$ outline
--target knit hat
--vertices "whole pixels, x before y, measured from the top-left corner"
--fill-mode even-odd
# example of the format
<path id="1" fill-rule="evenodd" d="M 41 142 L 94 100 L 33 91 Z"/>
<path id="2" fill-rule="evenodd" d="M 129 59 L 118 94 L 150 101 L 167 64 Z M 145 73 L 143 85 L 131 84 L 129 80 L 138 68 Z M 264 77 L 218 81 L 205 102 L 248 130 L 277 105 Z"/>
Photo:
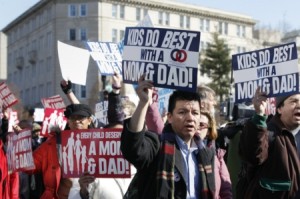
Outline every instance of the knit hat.
<path id="1" fill-rule="evenodd" d="M 277 96 L 276 99 L 275 103 L 276 101 L 276 108 L 279 108 L 287 98 L 291 96 L 292 95 L 286 95 L 284 96 Z"/>
<path id="2" fill-rule="evenodd" d="M 64 112 L 65 117 L 69 118 L 70 116 L 74 115 L 78 115 L 86 117 L 90 117 L 92 115 L 92 111 L 88 105 L 84 104 L 72 104 L 67 106 L 65 111 Z"/>

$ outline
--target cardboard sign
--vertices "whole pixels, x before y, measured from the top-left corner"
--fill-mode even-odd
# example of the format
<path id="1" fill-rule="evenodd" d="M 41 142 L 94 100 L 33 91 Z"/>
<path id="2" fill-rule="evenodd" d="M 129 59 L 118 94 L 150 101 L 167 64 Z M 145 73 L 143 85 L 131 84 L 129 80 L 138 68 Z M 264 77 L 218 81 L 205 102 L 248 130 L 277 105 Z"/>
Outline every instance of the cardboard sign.
<path id="1" fill-rule="evenodd" d="M 121 74 L 122 69 L 121 64 L 122 58 L 120 50 L 118 46 L 118 44 L 110 42 L 87 42 L 87 47 L 89 50 L 92 57 L 97 64 L 101 75 L 112 75 L 116 72 L 120 74 Z"/>
<path id="2" fill-rule="evenodd" d="M 18 133 L 19 134 L 13 133 L 9 133 L 7 136 L 7 155 L 8 165 L 9 171 L 15 172 L 16 171 L 20 171 L 31 170 L 35 168 L 34 162 L 32 154 L 32 139 L 31 130 L 29 129 L 25 129 Z"/>
<path id="3" fill-rule="evenodd" d="M 6 108 L 7 108 L 17 103 L 18 101 L 18 100 L 15 96 L 10 90 L 7 85 L 3 82 L 1 83 L 0 84 L 0 97 L 2 101 L 2 106 Z"/>
<path id="4" fill-rule="evenodd" d="M 131 174 L 130 165 L 128 161 L 124 159 L 120 150 L 120 140 L 122 129 L 90 129 L 86 130 L 69 130 L 61 132 L 62 150 L 63 176 L 66 177 L 79 177 L 85 171 L 89 171 L 90 174 L 96 177 L 107 178 L 129 178 Z"/>
<path id="5" fill-rule="evenodd" d="M 296 42 L 281 45 L 256 51 L 233 55 L 232 60 L 233 74 L 235 82 L 235 101 L 238 102 L 246 101 L 252 99 L 258 86 L 261 86 L 262 90 L 268 94 L 268 97 L 274 97 L 283 95 L 299 93 L 299 77 L 298 60 Z"/>
<path id="6" fill-rule="evenodd" d="M 200 36 L 200 32 L 192 31 L 169 29 L 137 27 L 127 27 L 125 33 L 124 48 L 123 55 L 122 68 L 123 82 L 125 83 L 136 84 L 142 74 L 146 73 L 146 79 L 153 81 L 155 87 L 169 88 L 196 92 L 199 50 Z"/>
<path id="7" fill-rule="evenodd" d="M 60 95 L 56 95 L 48 98 L 42 98 L 41 101 L 45 109 L 46 108 L 59 109 L 63 109 L 67 106 L 64 103 L 64 102 L 61 96 Z"/>

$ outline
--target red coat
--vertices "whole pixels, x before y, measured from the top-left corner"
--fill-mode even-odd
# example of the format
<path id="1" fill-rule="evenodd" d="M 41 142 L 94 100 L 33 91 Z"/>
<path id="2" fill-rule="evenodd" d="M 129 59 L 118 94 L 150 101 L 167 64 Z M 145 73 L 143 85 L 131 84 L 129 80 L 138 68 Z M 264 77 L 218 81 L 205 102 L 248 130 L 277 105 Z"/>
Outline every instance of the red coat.
<path id="1" fill-rule="evenodd" d="M 34 171 L 32 172 L 37 173 L 42 173 L 43 175 L 43 181 L 45 188 L 45 190 L 41 197 L 41 199 L 57 199 L 59 198 L 57 193 L 61 177 L 61 170 L 58 158 L 58 151 L 56 147 L 56 136 L 55 136 L 48 138 L 48 140 L 39 146 L 33 153 L 34 162 L 36 167 Z"/>
<path id="2" fill-rule="evenodd" d="M 9 197 L 9 188 L 8 184 L 9 180 L 8 171 L 6 155 L 3 148 L 3 143 L 1 139 L 0 142 L 0 197 L 4 199 L 8 199 Z"/>

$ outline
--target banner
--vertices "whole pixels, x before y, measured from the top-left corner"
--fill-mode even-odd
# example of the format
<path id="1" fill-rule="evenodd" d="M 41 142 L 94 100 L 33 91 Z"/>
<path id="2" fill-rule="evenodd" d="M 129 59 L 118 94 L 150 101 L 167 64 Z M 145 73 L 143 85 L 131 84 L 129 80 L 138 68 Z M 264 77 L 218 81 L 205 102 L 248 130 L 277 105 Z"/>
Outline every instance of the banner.
<path id="1" fill-rule="evenodd" d="M 80 177 L 84 171 L 89 171 L 90 174 L 96 177 L 107 178 L 130 178 L 131 174 L 130 165 L 128 161 L 124 159 L 120 150 L 120 140 L 122 129 L 89 129 L 87 130 L 69 130 L 61 132 L 62 154 L 62 163 L 63 177 L 69 178 Z"/>
<path id="2" fill-rule="evenodd" d="M 232 60 L 233 73 L 235 84 L 235 101 L 238 102 L 246 101 L 252 99 L 258 86 L 261 86 L 263 91 L 266 92 L 268 97 L 274 97 L 289 94 L 299 93 L 299 77 L 298 60 L 296 43 L 295 42 L 269 48 L 233 55 Z"/>
<path id="3" fill-rule="evenodd" d="M 67 106 L 64 103 L 64 102 L 61 96 L 60 95 L 56 95 L 48 98 L 42 98 L 41 101 L 43 105 L 44 108 L 61 109 L 63 109 Z"/>
<path id="4" fill-rule="evenodd" d="M 35 168 L 34 162 L 32 154 L 32 139 L 31 130 L 29 129 L 25 129 L 18 133 L 19 134 L 13 133 L 9 133 L 7 136 L 7 150 L 6 154 L 7 154 L 8 165 L 9 171 L 13 172 L 18 171 L 20 171 L 31 170 Z"/>
<path id="5" fill-rule="evenodd" d="M 92 57 L 97 64 L 101 75 L 112 75 L 116 72 L 120 74 L 122 73 L 122 68 L 121 66 L 122 58 L 120 50 L 118 46 L 118 44 L 110 42 L 87 42 L 87 48 L 89 49 L 91 57 Z"/>
<path id="6" fill-rule="evenodd" d="M 137 27 L 130 27 L 125 29 L 125 35 L 122 68 L 123 82 L 125 83 L 136 84 L 142 74 L 146 73 L 146 79 L 153 81 L 155 87 L 169 88 L 196 92 L 197 82 L 198 67 L 200 32 L 192 31 L 169 29 Z"/>
<path id="7" fill-rule="evenodd" d="M 0 84 L 0 97 L 2 101 L 3 105 L 2 106 L 6 108 L 7 108 L 17 103 L 18 101 L 18 100 L 15 96 L 10 90 L 7 85 L 3 82 L 1 83 Z"/>

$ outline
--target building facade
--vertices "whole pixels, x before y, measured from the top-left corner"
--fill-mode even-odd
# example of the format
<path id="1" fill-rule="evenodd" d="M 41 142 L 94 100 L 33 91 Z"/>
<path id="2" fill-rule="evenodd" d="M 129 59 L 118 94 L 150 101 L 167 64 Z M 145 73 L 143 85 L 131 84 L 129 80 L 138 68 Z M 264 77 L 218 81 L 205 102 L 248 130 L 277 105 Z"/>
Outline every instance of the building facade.
<path id="1" fill-rule="evenodd" d="M 258 49 L 262 46 L 261 42 L 253 37 L 253 30 L 256 22 L 252 17 L 198 6 L 185 4 L 174 1 L 161 0 L 65 0 L 41 0 L 9 24 L 2 30 L 7 38 L 7 82 L 15 87 L 23 105 L 41 106 L 40 99 L 58 94 L 64 96 L 59 85 L 62 79 L 57 52 L 57 40 L 70 45 L 85 48 L 85 41 L 119 42 L 124 36 L 125 28 L 129 26 L 136 26 L 147 14 L 155 27 L 194 30 L 201 32 L 200 54 L 212 40 L 214 32 L 218 32 L 221 38 L 225 39 L 232 54 Z M 99 99 L 99 93 L 103 88 L 103 79 L 99 73 L 96 63 L 90 58 L 86 86 L 75 86 L 75 93 L 81 102 L 90 104 L 92 107 Z"/>

